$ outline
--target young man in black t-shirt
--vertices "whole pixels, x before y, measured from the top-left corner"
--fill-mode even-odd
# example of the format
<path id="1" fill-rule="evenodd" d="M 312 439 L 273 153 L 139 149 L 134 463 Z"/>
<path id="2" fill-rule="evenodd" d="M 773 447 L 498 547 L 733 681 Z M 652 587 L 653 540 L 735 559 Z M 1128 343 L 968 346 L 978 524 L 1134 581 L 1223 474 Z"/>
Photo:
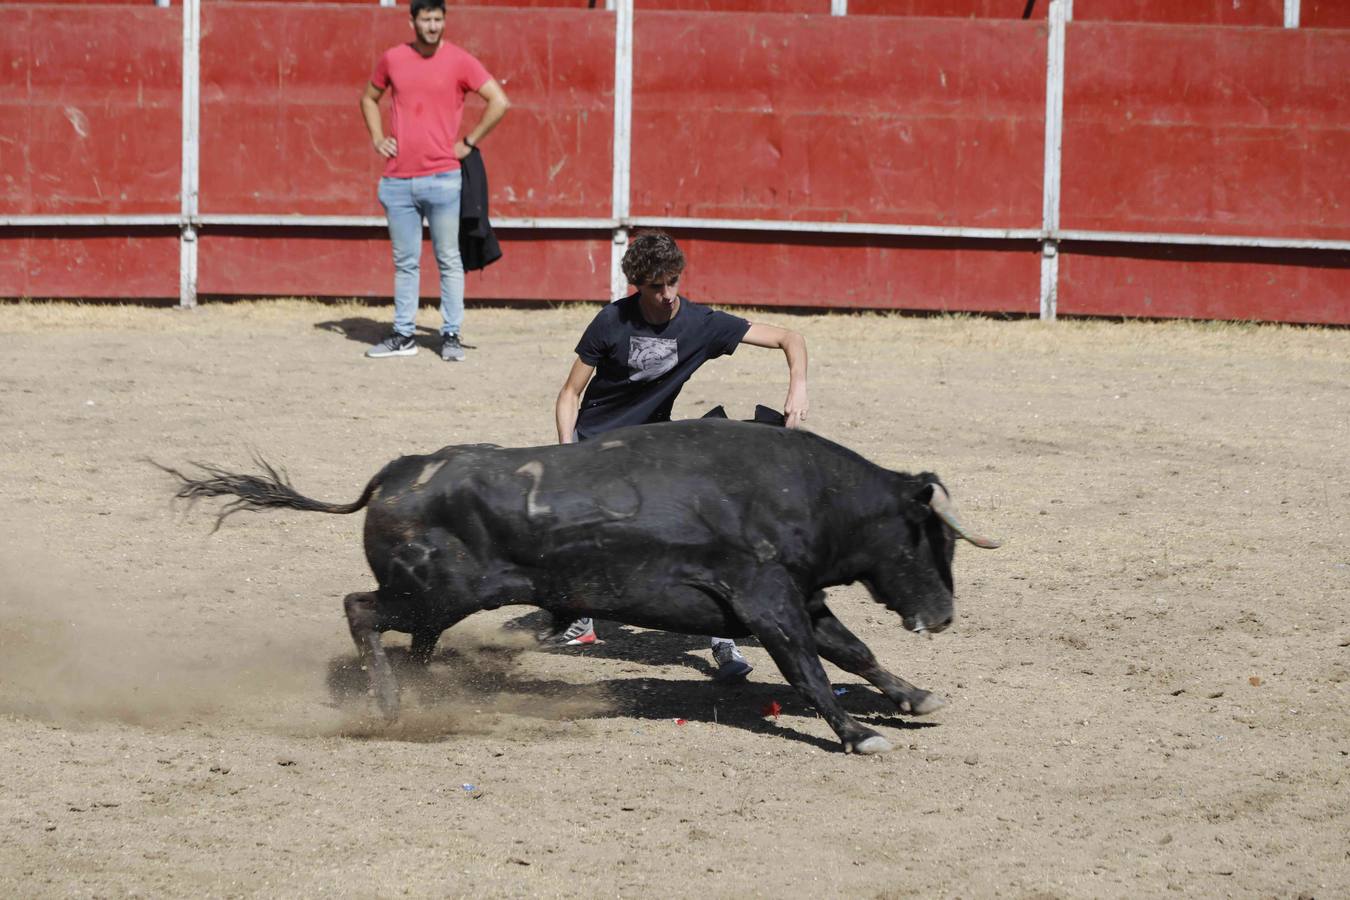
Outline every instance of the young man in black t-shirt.
<path id="1" fill-rule="evenodd" d="M 783 410 L 787 427 L 798 427 L 808 411 L 806 343 L 799 333 L 776 326 L 759 324 L 697 304 L 677 294 L 686 257 L 671 238 L 662 232 L 647 232 L 632 239 L 622 261 L 623 272 L 638 292 L 606 306 L 590 323 L 576 347 L 577 357 L 559 394 L 555 409 L 558 437 L 561 444 L 588 439 L 618 427 L 669 421 L 674 402 L 686 381 L 708 360 L 733 353 L 741 343 L 784 351 L 790 380 Z M 743 680 L 752 669 L 731 640 L 714 636 L 711 644 L 719 681 Z M 555 637 L 561 643 L 577 645 L 595 642 L 593 620 L 583 617 Z"/>

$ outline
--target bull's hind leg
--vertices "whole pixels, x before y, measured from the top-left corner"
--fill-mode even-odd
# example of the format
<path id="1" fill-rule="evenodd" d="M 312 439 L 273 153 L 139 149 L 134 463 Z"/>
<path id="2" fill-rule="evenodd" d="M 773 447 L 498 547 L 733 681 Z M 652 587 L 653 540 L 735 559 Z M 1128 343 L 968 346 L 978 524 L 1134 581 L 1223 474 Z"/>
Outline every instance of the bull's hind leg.
<path id="1" fill-rule="evenodd" d="M 813 634 L 821 655 L 827 660 L 842 669 L 862 677 L 882 691 L 903 713 L 917 715 L 932 713 L 946 705 L 944 700 L 931 692 L 921 689 L 881 667 L 870 649 L 833 615 L 818 597 L 813 599 Z"/>
<path id="2" fill-rule="evenodd" d="M 468 559 L 468 553 L 460 542 L 439 529 L 431 529 L 424 537 L 399 545 L 391 554 L 380 593 L 388 600 L 392 627 L 411 634 L 410 659 L 420 665 L 427 666 L 441 634 L 464 618 L 484 607 L 472 590 L 464 573 L 456 570 L 453 562 Z"/>
<path id="3" fill-rule="evenodd" d="M 344 599 L 344 606 L 352 637 L 356 645 L 362 665 L 369 673 L 372 692 L 385 719 L 391 722 L 397 718 L 399 711 L 399 693 L 397 681 L 381 641 L 381 624 L 378 606 L 378 595 L 374 592 L 358 592 L 349 594 Z"/>
<path id="4" fill-rule="evenodd" d="M 883 753 L 893 748 L 884 737 L 853 719 L 838 703 L 820 660 L 810 618 L 806 611 L 801 593 L 785 574 L 777 571 L 760 576 L 746 595 L 731 598 L 735 611 L 770 654 L 789 683 L 811 703 L 839 737 L 846 752 L 865 754 Z"/>

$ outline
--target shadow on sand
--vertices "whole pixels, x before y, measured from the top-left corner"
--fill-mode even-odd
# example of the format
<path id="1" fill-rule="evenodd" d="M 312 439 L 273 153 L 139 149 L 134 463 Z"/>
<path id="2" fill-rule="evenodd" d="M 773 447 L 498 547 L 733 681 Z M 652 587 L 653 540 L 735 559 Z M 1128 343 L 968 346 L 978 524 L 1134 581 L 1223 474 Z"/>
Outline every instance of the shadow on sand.
<path id="1" fill-rule="evenodd" d="M 576 647 L 521 646 L 517 635 L 514 646 L 444 647 L 437 651 L 426 669 L 412 662 L 405 647 L 391 646 L 387 650 L 409 705 L 431 705 L 469 709 L 504 697 L 511 713 L 544 719 L 601 719 L 630 718 L 652 722 L 677 720 L 722 725 L 755 733 L 772 734 L 830 751 L 839 750 L 838 740 L 800 732 L 789 721 L 796 717 L 815 717 L 815 709 L 785 683 L 775 668 L 761 665 L 746 683 L 722 684 L 707 678 L 696 680 L 647 676 L 611 679 L 591 686 L 522 675 L 519 662 L 525 652 L 576 655 L 578 667 L 595 657 L 652 665 L 693 664 L 707 676 L 713 672 L 706 638 L 599 623 L 605 641 L 579 651 Z M 937 724 L 902 718 L 888 699 L 866 683 L 852 681 L 835 684 L 846 691 L 838 698 L 846 711 L 869 727 L 907 731 L 933 727 Z M 368 678 L 353 654 L 331 660 L 326 684 L 336 703 L 346 706 L 367 702 Z M 531 614 L 504 631 L 535 630 L 534 625 L 547 624 L 547 617 Z M 441 739 L 461 729 L 448 722 L 444 728 L 418 735 L 418 739 Z M 777 720 L 766 713 L 773 702 L 780 706 Z M 397 728 L 383 737 L 397 737 Z"/>
<path id="2" fill-rule="evenodd" d="M 364 345 L 372 345 L 389 335 L 391 331 L 391 322 L 387 320 L 378 321 L 367 317 L 358 316 L 315 323 L 314 328 L 339 335 L 351 341 Z M 439 330 L 417 325 L 414 336 L 419 346 L 430 348 L 439 349 Z"/>

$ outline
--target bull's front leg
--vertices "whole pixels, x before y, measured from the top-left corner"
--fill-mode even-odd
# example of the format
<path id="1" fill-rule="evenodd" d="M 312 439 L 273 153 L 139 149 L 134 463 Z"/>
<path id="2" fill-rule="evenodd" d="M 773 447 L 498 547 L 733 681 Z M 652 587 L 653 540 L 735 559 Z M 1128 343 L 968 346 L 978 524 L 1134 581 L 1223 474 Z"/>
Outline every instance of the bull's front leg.
<path id="1" fill-rule="evenodd" d="M 362 665 L 369 673 L 372 692 L 385 719 L 390 722 L 397 719 L 399 711 L 399 691 L 397 681 L 381 641 L 380 620 L 378 609 L 378 595 L 374 592 L 358 592 L 347 595 L 344 599 L 344 606 L 351 634 L 356 645 Z"/>
<path id="2" fill-rule="evenodd" d="M 425 667 L 429 664 L 442 631 L 435 629 L 420 629 L 412 633 L 409 654 L 411 660 L 421 667 Z"/>
<path id="3" fill-rule="evenodd" d="M 771 656 L 786 679 L 817 710 L 839 737 L 846 753 L 874 754 L 892 750 L 892 745 L 884 737 L 853 719 L 839 704 L 819 658 L 811 620 L 806 610 L 803 595 L 784 572 L 772 572 L 758 578 L 748 593 L 732 598 L 733 608 Z"/>
<path id="4" fill-rule="evenodd" d="M 912 684 L 881 667 L 871 650 L 845 626 L 822 603 L 814 609 L 813 632 L 821 656 L 841 669 L 860 676 L 879 689 L 904 713 L 914 715 L 925 715 L 936 711 L 947 705 L 941 697 Z"/>

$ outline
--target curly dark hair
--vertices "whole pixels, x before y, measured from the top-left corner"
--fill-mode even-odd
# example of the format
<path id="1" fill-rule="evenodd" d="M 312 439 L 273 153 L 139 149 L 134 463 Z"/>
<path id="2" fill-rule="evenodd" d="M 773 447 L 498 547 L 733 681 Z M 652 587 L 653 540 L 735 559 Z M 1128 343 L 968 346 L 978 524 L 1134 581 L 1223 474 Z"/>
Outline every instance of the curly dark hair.
<path id="1" fill-rule="evenodd" d="M 416 19 L 418 13 L 424 10 L 429 11 L 438 11 L 446 13 L 445 0 L 413 0 L 410 4 L 410 12 L 411 18 Z"/>
<path id="2" fill-rule="evenodd" d="M 661 231 L 646 231 L 632 238 L 621 262 L 621 269 L 631 285 L 640 286 L 664 277 L 677 276 L 683 272 L 686 262 L 684 254 L 669 235 Z"/>

